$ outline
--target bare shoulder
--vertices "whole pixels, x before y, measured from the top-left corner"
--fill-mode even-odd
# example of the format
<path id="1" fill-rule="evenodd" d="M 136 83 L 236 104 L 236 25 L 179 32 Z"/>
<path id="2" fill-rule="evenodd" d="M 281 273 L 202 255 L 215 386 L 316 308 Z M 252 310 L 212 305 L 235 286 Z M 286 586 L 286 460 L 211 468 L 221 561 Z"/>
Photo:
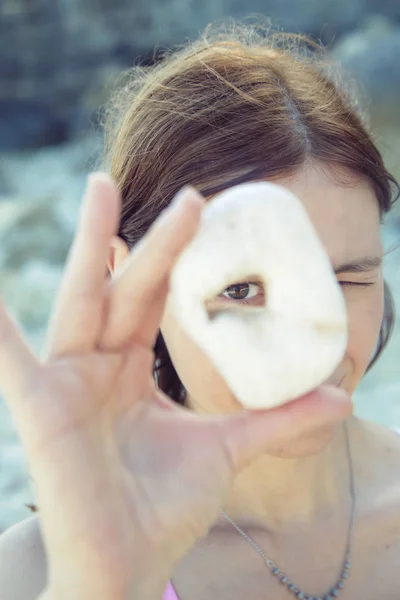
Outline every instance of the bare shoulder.
<path id="1" fill-rule="evenodd" d="M 374 526 L 375 532 L 380 531 L 386 543 L 397 547 L 399 552 L 397 559 L 400 560 L 400 436 L 390 429 L 370 421 L 358 418 L 353 428 L 353 439 L 357 454 L 355 475 L 358 479 L 362 497 L 366 499 L 365 506 L 370 525 Z"/>
<path id="2" fill-rule="evenodd" d="M 47 568 L 46 555 L 40 528 L 40 521 L 37 516 L 32 516 L 10 527 L 0 537 L 0 587 L 2 600 L 36 600 L 46 587 L 47 577 Z"/>
<path id="3" fill-rule="evenodd" d="M 383 426 L 369 420 L 356 418 L 351 425 L 352 429 L 352 437 L 357 449 L 361 451 L 363 458 L 370 467 L 371 476 L 384 479 L 388 477 L 388 482 L 392 482 L 396 484 L 399 482 L 400 455 L 400 429 L 398 434 L 392 429 Z"/>
<path id="4" fill-rule="evenodd" d="M 364 419 L 354 418 L 349 424 L 351 447 L 354 465 L 354 480 L 356 492 L 356 520 L 354 546 L 354 554 L 357 558 L 354 575 L 356 580 L 358 576 L 360 590 L 364 584 L 366 572 L 374 575 L 368 579 L 368 585 L 365 589 L 365 597 L 380 597 L 384 589 L 386 599 L 398 598 L 398 574 L 400 557 L 400 436 L 390 429 Z"/>

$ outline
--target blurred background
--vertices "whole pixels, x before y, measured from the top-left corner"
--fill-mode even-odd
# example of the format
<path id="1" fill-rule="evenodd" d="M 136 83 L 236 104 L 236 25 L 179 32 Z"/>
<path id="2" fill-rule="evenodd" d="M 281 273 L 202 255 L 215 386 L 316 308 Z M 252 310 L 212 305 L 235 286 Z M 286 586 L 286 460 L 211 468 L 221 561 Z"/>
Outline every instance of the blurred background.
<path id="1" fill-rule="evenodd" d="M 43 342 L 43 334 L 74 230 L 86 176 L 96 165 L 102 145 L 102 132 L 97 123 L 97 112 L 107 99 L 117 74 L 134 64 L 153 64 L 160 50 L 195 38 L 208 23 L 225 21 L 229 16 L 239 20 L 258 15 L 271 18 L 272 25 L 287 31 L 306 33 L 325 42 L 332 54 L 359 83 L 362 100 L 370 116 L 372 130 L 389 169 L 398 179 L 400 175 L 400 0 L 204 0 L 200 2 L 193 0 L 0 0 L 0 292 L 11 312 L 22 325 L 34 349 L 39 353 Z M 35 500 L 25 458 L 7 408 L 0 398 L 0 533 L 14 523 L 32 514 L 25 505 Z M 400 426 L 399 322 L 397 318 L 394 335 L 383 356 L 364 380 L 355 396 L 356 414 L 389 427 Z M 384 271 L 398 306 L 400 302 L 399 250 L 388 253 L 400 240 L 400 201 L 382 226 L 386 251 Z"/>

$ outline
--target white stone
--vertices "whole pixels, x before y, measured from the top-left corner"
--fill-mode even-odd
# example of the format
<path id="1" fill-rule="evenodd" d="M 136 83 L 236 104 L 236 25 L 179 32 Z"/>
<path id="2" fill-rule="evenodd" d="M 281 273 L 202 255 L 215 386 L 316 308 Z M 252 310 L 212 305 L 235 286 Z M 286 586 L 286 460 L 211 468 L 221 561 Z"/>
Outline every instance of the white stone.
<path id="1" fill-rule="evenodd" d="M 313 389 L 328 379 L 342 358 L 347 345 L 347 319 L 345 301 L 326 252 L 301 202 L 285 188 L 269 182 L 256 182 L 235 186 L 217 196 L 208 203 L 203 212 L 198 232 L 179 257 L 171 275 L 171 309 L 185 331 L 210 359 L 240 404 L 249 409 L 270 408 L 283 404 Z M 230 284 L 254 281 L 248 277 L 256 275 L 265 285 L 266 307 L 233 306 L 233 299 L 223 304 L 223 310 L 210 316 L 205 302 L 222 293 Z"/>

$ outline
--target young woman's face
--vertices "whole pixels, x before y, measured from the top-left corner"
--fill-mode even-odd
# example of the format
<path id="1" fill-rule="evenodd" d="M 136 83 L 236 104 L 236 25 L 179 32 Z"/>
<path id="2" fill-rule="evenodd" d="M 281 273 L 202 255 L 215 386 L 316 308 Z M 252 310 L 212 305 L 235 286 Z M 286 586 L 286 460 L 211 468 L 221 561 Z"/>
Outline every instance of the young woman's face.
<path id="1" fill-rule="evenodd" d="M 328 170 L 324 172 L 315 166 L 311 166 L 291 178 L 281 178 L 273 180 L 294 193 L 303 204 L 328 254 L 347 303 L 349 331 L 347 350 L 341 362 L 327 382 L 341 386 L 351 394 L 363 376 L 376 346 L 382 320 L 384 299 L 381 262 L 383 254 L 380 231 L 380 223 L 378 202 L 371 188 L 367 182 L 353 178 L 351 186 L 343 186 L 336 182 Z M 188 406 L 197 412 L 217 414 L 235 412 L 241 408 L 238 402 L 205 354 L 191 341 L 171 314 L 169 301 L 167 303 L 161 327 L 172 361 L 179 376 L 188 393 Z M 263 289 L 253 284 L 246 286 L 246 282 L 237 282 L 245 285 L 227 288 L 213 303 L 218 308 L 246 299 L 250 305 L 263 305 Z M 336 174 L 349 177 L 349 173 L 336 169 Z"/>

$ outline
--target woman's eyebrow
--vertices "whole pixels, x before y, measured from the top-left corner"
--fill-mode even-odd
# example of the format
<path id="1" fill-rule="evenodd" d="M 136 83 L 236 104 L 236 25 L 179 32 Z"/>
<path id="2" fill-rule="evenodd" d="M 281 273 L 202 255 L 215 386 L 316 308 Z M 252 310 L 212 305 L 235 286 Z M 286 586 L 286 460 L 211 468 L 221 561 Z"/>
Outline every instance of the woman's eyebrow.
<path id="1" fill-rule="evenodd" d="M 363 272 L 371 270 L 380 267 L 382 264 L 382 258 L 378 256 L 368 256 L 360 259 L 356 260 L 346 263 L 340 265 L 334 269 L 335 274 L 343 272 Z"/>

